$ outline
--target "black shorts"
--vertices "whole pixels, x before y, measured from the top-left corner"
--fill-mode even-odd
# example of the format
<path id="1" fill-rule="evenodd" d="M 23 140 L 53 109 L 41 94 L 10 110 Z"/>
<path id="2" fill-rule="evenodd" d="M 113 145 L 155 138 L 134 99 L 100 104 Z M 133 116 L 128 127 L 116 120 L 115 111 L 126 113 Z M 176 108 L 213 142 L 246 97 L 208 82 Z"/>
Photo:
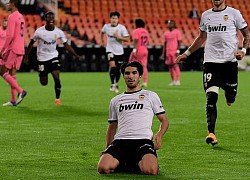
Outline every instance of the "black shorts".
<path id="1" fill-rule="evenodd" d="M 236 62 L 228 62 L 226 63 L 204 63 L 203 82 L 205 92 L 209 87 L 216 86 L 220 88 L 221 88 L 227 92 L 237 92 L 238 80 L 238 63 Z"/>
<path id="2" fill-rule="evenodd" d="M 58 58 L 53 58 L 53 59 L 46 61 L 38 61 L 38 68 L 39 76 L 46 76 L 53 71 L 58 70 L 60 71 L 61 70 L 61 66 L 60 62 Z"/>
<path id="3" fill-rule="evenodd" d="M 122 64 L 126 62 L 124 56 L 125 55 L 114 55 L 113 53 L 109 52 L 107 52 L 108 61 L 115 61 L 116 66 L 120 68 Z"/>
<path id="4" fill-rule="evenodd" d="M 107 153 L 111 155 L 119 161 L 119 165 L 118 166 L 115 170 L 117 172 L 135 172 L 139 173 L 140 171 L 138 164 L 141 160 L 144 155 L 149 153 L 155 155 L 157 158 L 156 150 L 154 150 L 154 145 L 152 140 L 146 139 L 121 139 L 117 140 L 114 140 L 109 147 L 105 150 L 104 154 Z"/>

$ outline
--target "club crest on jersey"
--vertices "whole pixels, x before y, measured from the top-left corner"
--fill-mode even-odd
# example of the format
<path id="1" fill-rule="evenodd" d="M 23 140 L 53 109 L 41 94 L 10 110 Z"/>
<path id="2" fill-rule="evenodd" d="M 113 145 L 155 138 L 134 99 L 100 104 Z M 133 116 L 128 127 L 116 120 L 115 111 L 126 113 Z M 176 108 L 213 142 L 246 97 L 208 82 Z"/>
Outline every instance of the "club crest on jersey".
<path id="1" fill-rule="evenodd" d="M 57 35 L 55 33 L 54 38 L 55 39 L 57 39 Z"/>
<path id="2" fill-rule="evenodd" d="M 146 97 L 143 95 L 139 95 L 139 99 L 142 100 Z"/>
<path id="3" fill-rule="evenodd" d="M 120 104 L 119 108 L 119 112 L 121 112 L 125 110 L 141 109 L 143 109 L 143 104 L 141 104 L 136 101 L 135 103 L 127 104 Z"/>
<path id="4" fill-rule="evenodd" d="M 223 21 L 227 21 L 229 19 L 228 15 L 224 15 L 223 19 L 225 20 Z"/>

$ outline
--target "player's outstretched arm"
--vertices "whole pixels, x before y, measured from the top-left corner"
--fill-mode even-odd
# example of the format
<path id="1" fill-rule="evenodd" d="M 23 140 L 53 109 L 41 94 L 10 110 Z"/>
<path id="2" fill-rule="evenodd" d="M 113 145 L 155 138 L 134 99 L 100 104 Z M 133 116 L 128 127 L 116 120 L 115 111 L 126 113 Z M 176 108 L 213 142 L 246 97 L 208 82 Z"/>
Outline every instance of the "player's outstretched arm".
<path id="1" fill-rule="evenodd" d="M 80 57 L 70 45 L 66 42 L 65 41 L 64 46 L 65 48 L 74 55 L 77 59 L 78 60 L 80 60 Z"/>
<path id="2" fill-rule="evenodd" d="M 28 48 L 27 46 L 26 51 L 24 57 L 24 63 L 27 64 L 28 64 L 28 57 L 31 50 L 33 46 L 33 45 L 35 42 L 32 38 L 31 41 L 29 43 Z"/>
<path id="3" fill-rule="evenodd" d="M 106 148 L 111 144 L 114 138 L 116 132 L 117 126 L 118 123 L 116 122 L 111 122 L 108 127 L 106 134 Z"/>
<path id="4" fill-rule="evenodd" d="M 119 41 L 129 42 L 130 38 L 129 36 L 119 36 L 118 31 L 119 30 L 115 31 L 116 32 L 112 35 Z"/>
<path id="5" fill-rule="evenodd" d="M 101 32 L 100 40 L 102 40 L 100 42 L 102 43 L 100 45 L 104 47 L 105 46 L 104 41 L 104 37 L 105 33 L 103 32 Z"/>
<path id="6" fill-rule="evenodd" d="M 247 27 L 243 29 L 242 28 L 241 32 L 243 36 L 244 40 L 243 39 L 243 44 L 242 49 L 235 52 L 235 55 L 236 59 L 240 60 L 245 56 L 247 48 L 249 47 L 250 41 L 250 36 L 248 28 Z"/>
<path id="7" fill-rule="evenodd" d="M 207 38 L 207 33 L 202 31 L 201 30 L 198 36 L 194 41 L 190 47 L 181 55 L 178 56 L 176 60 L 177 63 L 181 63 L 186 59 L 187 59 L 188 56 L 200 48 L 205 42 Z"/>
<path id="8" fill-rule="evenodd" d="M 169 122 L 167 118 L 165 113 L 163 114 L 161 114 L 157 115 L 157 117 L 161 123 L 159 130 L 154 136 L 153 139 L 154 142 L 155 140 L 155 147 L 153 147 L 157 150 L 160 149 L 160 148 L 162 144 L 162 140 L 163 136 L 167 130 L 169 126 Z"/>

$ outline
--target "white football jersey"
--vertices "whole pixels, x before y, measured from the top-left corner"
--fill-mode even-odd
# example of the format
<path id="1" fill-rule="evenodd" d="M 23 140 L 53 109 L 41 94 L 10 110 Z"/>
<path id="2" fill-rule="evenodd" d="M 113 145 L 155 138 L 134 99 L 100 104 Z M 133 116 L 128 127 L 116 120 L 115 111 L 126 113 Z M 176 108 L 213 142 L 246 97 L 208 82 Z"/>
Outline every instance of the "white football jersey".
<path id="1" fill-rule="evenodd" d="M 204 62 L 208 62 L 223 63 L 229 61 L 237 61 L 233 53 L 238 50 L 238 38 L 237 34 L 238 30 L 243 29 L 247 27 L 247 23 L 242 16 L 239 10 L 226 6 L 224 10 L 219 11 L 215 11 L 212 9 L 205 11 L 202 15 L 200 25 L 200 30 L 207 33 L 207 39 L 206 43 L 205 48 Z"/>
<path id="2" fill-rule="evenodd" d="M 122 41 L 120 40 L 118 40 L 113 36 L 116 31 L 118 31 L 119 36 L 125 37 L 129 36 L 129 34 L 125 26 L 120 24 L 119 24 L 116 26 L 115 27 L 110 24 L 105 24 L 102 29 L 101 32 L 106 34 L 107 36 L 107 41 L 106 52 L 110 52 L 114 54 L 115 55 L 120 55 L 124 54 L 124 50 L 123 48 Z"/>
<path id="3" fill-rule="evenodd" d="M 37 60 L 40 61 L 47 61 L 56 57 L 58 57 L 58 52 L 56 48 L 58 39 L 63 43 L 67 42 L 67 40 L 63 31 L 56 27 L 55 27 L 53 31 L 46 30 L 44 25 L 36 30 L 33 37 L 31 38 L 35 41 L 38 41 L 37 50 Z"/>
<path id="4" fill-rule="evenodd" d="M 109 116 L 108 122 L 117 121 L 118 123 L 118 129 L 114 138 L 115 139 L 152 139 L 153 133 L 151 129 L 154 114 L 158 114 L 165 113 L 165 111 L 160 100 L 160 99 L 156 93 L 148 90 L 141 90 L 136 92 L 130 93 L 123 93 L 113 98 L 110 103 Z"/>

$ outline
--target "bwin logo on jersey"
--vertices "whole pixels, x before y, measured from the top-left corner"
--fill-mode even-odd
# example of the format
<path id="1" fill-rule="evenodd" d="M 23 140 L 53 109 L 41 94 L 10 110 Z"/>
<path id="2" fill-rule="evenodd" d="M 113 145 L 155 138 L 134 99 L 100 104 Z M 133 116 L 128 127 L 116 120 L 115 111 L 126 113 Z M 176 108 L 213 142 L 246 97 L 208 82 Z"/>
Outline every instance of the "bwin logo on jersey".
<path id="1" fill-rule="evenodd" d="M 212 32 L 221 31 L 226 31 L 226 26 L 222 26 L 220 23 L 219 26 L 210 26 L 209 24 L 208 28 L 208 32 Z"/>
<path id="2" fill-rule="evenodd" d="M 125 110 L 140 109 L 143 109 L 143 104 L 141 104 L 136 101 L 135 103 L 131 104 L 120 104 L 119 108 L 119 112 L 123 112 L 121 111 Z"/>
<path id="3" fill-rule="evenodd" d="M 51 44 L 55 44 L 56 42 L 56 40 L 52 40 L 51 42 L 44 41 L 44 44 L 51 45 Z"/>

